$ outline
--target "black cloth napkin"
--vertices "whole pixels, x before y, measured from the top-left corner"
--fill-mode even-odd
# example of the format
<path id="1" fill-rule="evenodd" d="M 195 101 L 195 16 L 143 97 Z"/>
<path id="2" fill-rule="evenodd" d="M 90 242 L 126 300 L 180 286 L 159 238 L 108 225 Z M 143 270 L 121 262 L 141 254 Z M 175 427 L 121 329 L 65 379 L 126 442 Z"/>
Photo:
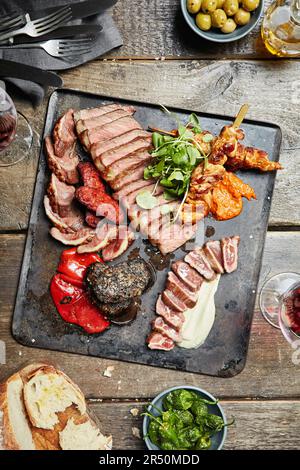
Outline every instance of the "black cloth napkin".
<path id="1" fill-rule="evenodd" d="M 123 44 L 121 36 L 108 10 L 100 14 L 83 19 L 79 19 L 68 22 L 68 25 L 89 24 L 100 24 L 103 28 L 96 39 L 91 53 L 81 55 L 75 59 L 69 60 L 60 59 L 49 56 L 46 52 L 41 49 L 0 50 L 0 58 L 14 61 L 38 67 L 47 70 L 64 70 L 78 66 L 90 60 L 94 59 Z M 50 4 L 48 0 L 0 0 L 0 15 L 16 11 L 30 11 L 45 10 L 50 7 L 70 5 L 72 3 L 77 3 L 82 0 L 52 0 Z M 37 84 L 33 84 L 24 80 L 10 79 L 12 83 L 24 92 L 35 101 L 42 99 L 44 95 L 43 87 Z M 101 6 L 101 0 L 99 0 L 99 6 Z"/>

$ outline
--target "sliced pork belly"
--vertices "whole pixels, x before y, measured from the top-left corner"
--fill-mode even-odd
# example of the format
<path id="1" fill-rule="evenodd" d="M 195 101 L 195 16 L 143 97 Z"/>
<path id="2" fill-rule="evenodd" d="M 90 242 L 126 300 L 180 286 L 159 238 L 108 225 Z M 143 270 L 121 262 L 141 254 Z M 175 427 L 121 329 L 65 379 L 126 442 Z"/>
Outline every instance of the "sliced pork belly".
<path id="1" fill-rule="evenodd" d="M 112 149 L 95 158 L 94 162 L 98 169 L 104 171 L 108 167 L 118 161 L 138 151 L 147 150 L 151 149 L 152 145 L 151 142 L 151 138 L 138 138 L 140 139 L 135 139 L 130 142 L 120 146 Z"/>
<path id="2" fill-rule="evenodd" d="M 173 294 L 185 304 L 186 308 L 190 308 L 194 307 L 197 301 L 197 294 L 194 293 L 190 291 L 189 290 L 186 285 L 182 282 L 180 280 L 172 271 L 169 271 L 166 286 L 167 289 L 173 292 Z"/>
<path id="3" fill-rule="evenodd" d="M 116 120 L 126 116 L 134 114 L 135 110 L 133 107 L 130 107 L 130 110 L 118 109 L 114 111 L 90 118 L 80 120 L 76 122 L 76 130 L 78 134 L 82 133 L 86 130 L 90 130 L 96 127 L 100 127 L 108 123 L 112 123 Z"/>
<path id="4" fill-rule="evenodd" d="M 79 246 L 77 250 L 78 253 L 84 253 L 95 252 L 106 247 L 110 242 L 116 238 L 118 233 L 117 226 L 113 225 L 103 222 L 94 232 L 94 237 Z"/>
<path id="5" fill-rule="evenodd" d="M 73 233 L 79 231 L 83 226 L 83 216 L 79 210 L 76 207 L 72 206 L 72 209 L 70 208 L 66 217 L 62 217 L 57 213 L 53 211 L 50 202 L 49 197 L 45 195 L 44 200 L 44 205 L 45 211 L 47 216 L 51 221 L 60 231 L 65 232 Z"/>
<path id="6" fill-rule="evenodd" d="M 143 178 L 144 174 L 144 170 L 148 165 L 151 160 L 151 157 L 149 160 L 144 162 L 139 166 L 133 170 L 125 171 L 117 178 L 114 180 L 110 181 L 110 185 L 115 191 L 119 191 L 121 189 L 134 182 Z"/>
<path id="7" fill-rule="evenodd" d="M 164 225 L 161 229 L 157 245 L 162 254 L 165 255 L 174 251 L 177 249 L 189 240 L 195 237 L 197 229 L 197 224 L 181 224 L 179 220 L 177 222 Z"/>
<path id="8" fill-rule="evenodd" d="M 94 118 L 114 111 L 119 109 L 123 109 L 128 111 L 129 112 L 133 111 L 134 113 L 134 108 L 131 106 L 123 105 L 116 103 L 112 104 L 104 105 L 98 107 L 85 109 L 74 112 L 74 119 L 76 124 L 79 120 L 84 120 Z"/>
<path id="9" fill-rule="evenodd" d="M 102 174 L 104 179 L 108 182 L 117 178 L 121 174 L 125 171 L 130 171 L 138 166 L 142 163 L 149 160 L 151 157 L 147 150 L 142 150 L 133 153 L 126 157 L 122 158 L 118 160 L 108 167 L 106 169 Z"/>
<path id="10" fill-rule="evenodd" d="M 167 289 L 165 289 L 162 294 L 162 299 L 165 304 L 173 310 L 181 312 L 184 312 L 187 308 L 184 302 L 178 298 L 177 297 L 171 290 Z"/>
<path id="11" fill-rule="evenodd" d="M 195 292 L 199 291 L 204 280 L 202 276 L 194 269 L 188 264 L 181 260 L 177 260 L 179 261 L 173 262 L 171 267 L 174 272 L 183 283 L 188 287 L 190 291 Z"/>
<path id="12" fill-rule="evenodd" d="M 57 240 L 66 245 L 77 246 L 90 240 L 94 237 L 94 231 L 91 229 L 86 228 L 82 228 L 79 230 L 75 232 L 69 233 L 62 233 L 58 228 L 54 227 L 53 226 L 50 230 L 50 235 Z"/>
<path id="13" fill-rule="evenodd" d="M 114 199 L 118 200 L 121 202 L 125 197 L 138 190 L 145 189 L 149 186 L 156 182 L 152 179 L 147 180 L 141 179 L 127 185 L 120 190 L 114 193 L 113 195 Z"/>
<path id="14" fill-rule="evenodd" d="M 102 259 L 106 262 L 115 259 L 123 254 L 133 242 L 135 237 L 134 233 L 131 229 L 126 226 L 119 226 L 118 229 L 117 238 L 102 250 Z"/>
<path id="15" fill-rule="evenodd" d="M 58 179 L 66 183 L 70 184 L 74 184 L 78 183 L 79 179 L 77 168 L 79 162 L 79 158 L 75 153 L 69 154 L 65 154 L 61 157 L 57 156 L 54 151 L 50 136 L 45 137 L 45 143 L 47 158 L 48 165 L 50 169 L 54 172 Z"/>
<path id="16" fill-rule="evenodd" d="M 147 339 L 148 346 L 150 349 L 154 349 L 168 351 L 172 350 L 174 348 L 175 344 L 173 340 L 163 334 L 156 331 L 152 331 L 154 332 L 151 332 Z"/>
<path id="17" fill-rule="evenodd" d="M 85 221 L 87 224 L 89 226 L 93 228 L 97 228 L 98 224 L 101 222 L 102 218 L 97 216 L 93 213 L 89 211 L 86 211 L 85 217 Z"/>
<path id="18" fill-rule="evenodd" d="M 142 139 L 150 143 L 152 140 L 152 134 L 142 129 L 134 129 L 104 142 L 96 143 L 91 146 L 90 151 L 92 157 L 96 165 L 96 160 L 106 154 L 106 158 L 108 156 L 106 153 L 117 149 L 135 141 L 137 139 Z"/>
<path id="19" fill-rule="evenodd" d="M 211 240 L 206 243 L 204 249 L 205 254 L 211 266 L 216 273 L 220 273 L 220 274 L 224 273 L 223 262 L 223 257 L 222 253 L 221 244 L 219 240 L 213 241 L 215 240 Z"/>
<path id="20" fill-rule="evenodd" d="M 156 305 L 156 313 L 162 317 L 165 321 L 167 323 L 174 328 L 178 330 L 180 330 L 184 322 L 184 317 L 182 313 L 175 310 L 173 310 L 162 301 L 161 295 L 159 295 Z"/>
<path id="21" fill-rule="evenodd" d="M 70 108 L 66 113 L 61 116 L 56 123 L 53 130 L 53 143 L 54 153 L 58 158 L 70 157 L 74 156 L 76 142 L 75 125 L 73 116 L 74 110 Z"/>
<path id="22" fill-rule="evenodd" d="M 216 274 L 211 267 L 209 262 L 205 254 L 203 249 L 199 249 L 192 251 L 185 256 L 184 260 L 200 273 L 203 277 L 209 281 L 215 279 L 216 275 Z"/>
<path id="23" fill-rule="evenodd" d="M 224 268 L 227 273 L 231 273 L 237 269 L 238 257 L 238 246 L 240 241 L 240 237 L 238 236 L 235 236 L 231 237 L 226 237 L 221 240 L 222 253 L 223 255 Z"/>
<path id="24" fill-rule="evenodd" d="M 96 127 L 90 130 L 87 130 L 81 133 L 79 136 L 81 143 L 89 150 L 90 146 L 97 142 L 98 143 L 108 140 L 126 133 L 132 130 L 138 129 L 142 129 L 141 125 L 133 118 L 130 116 L 126 116 L 111 123 L 106 124 L 100 127 Z"/>
<path id="25" fill-rule="evenodd" d="M 154 321 L 153 319 L 152 325 L 152 329 L 161 333 L 168 337 L 175 342 L 179 342 L 181 340 L 181 336 L 178 330 L 177 330 L 173 328 L 164 321 L 162 317 L 156 317 Z"/>
<path id="26" fill-rule="evenodd" d="M 52 210 L 52 211 L 56 213 L 63 218 L 68 216 L 72 211 L 72 205 L 75 195 L 75 187 L 71 185 L 67 185 L 59 180 L 54 173 L 52 173 L 49 185 L 48 184 L 47 192 Z"/>

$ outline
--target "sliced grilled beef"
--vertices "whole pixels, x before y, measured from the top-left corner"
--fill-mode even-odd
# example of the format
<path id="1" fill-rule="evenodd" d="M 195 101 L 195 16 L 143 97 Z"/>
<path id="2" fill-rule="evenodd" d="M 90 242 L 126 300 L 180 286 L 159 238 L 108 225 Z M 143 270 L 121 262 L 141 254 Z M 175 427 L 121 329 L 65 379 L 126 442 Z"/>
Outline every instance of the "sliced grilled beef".
<path id="1" fill-rule="evenodd" d="M 81 133 L 79 137 L 83 145 L 88 149 L 95 143 L 99 143 L 108 140 L 126 133 L 132 130 L 138 129 L 142 129 L 139 123 L 135 119 L 130 116 L 126 116 L 111 123 L 106 124 L 100 127 L 96 127 L 90 130 L 87 130 Z"/>
<path id="2" fill-rule="evenodd" d="M 162 317 L 169 325 L 178 330 L 180 330 L 184 322 L 184 317 L 182 313 L 175 310 L 173 310 L 162 301 L 161 294 L 158 298 L 156 305 L 156 313 Z"/>
<path id="3" fill-rule="evenodd" d="M 133 109 L 135 109 L 131 106 L 123 105 L 116 103 L 115 104 L 103 105 L 99 107 L 93 108 L 89 108 L 75 112 L 74 113 L 74 119 L 76 123 L 80 120 L 82 120 L 94 118 L 119 109 L 124 109 L 129 111 L 129 112 Z"/>
<path id="4" fill-rule="evenodd" d="M 91 117 L 93 118 L 82 119 L 76 122 L 76 130 L 78 134 L 82 133 L 86 130 L 90 130 L 96 127 L 100 127 L 106 124 L 114 122 L 116 120 L 126 116 L 134 114 L 135 110 L 133 107 L 130 107 L 129 110 L 123 109 L 119 109 L 103 114 L 99 116 Z"/>
<path id="5" fill-rule="evenodd" d="M 110 181 L 116 179 L 121 174 L 125 171 L 130 171 L 137 167 L 142 163 L 149 160 L 151 157 L 147 150 L 143 150 L 133 153 L 126 157 L 122 158 L 118 160 L 108 167 L 106 169 L 104 173 L 103 171 L 103 176 L 106 181 Z"/>
<path id="6" fill-rule="evenodd" d="M 204 249 L 198 249 L 193 251 L 192 251 L 185 256 L 184 260 L 200 273 L 206 279 L 210 281 L 211 280 L 215 279 L 216 275 L 216 274 L 211 267 L 209 262 L 203 250 Z"/>
<path id="7" fill-rule="evenodd" d="M 178 277 L 171 271 L 169 271 L 166 286 L 166 288 L 173 292 L 173 294 L 185 304 L 186 308 L 190 308 L 194 307 L 197 301 L 197 296 L 198 295 L 190 291 L 184 283 L 180 281 Z"/>
<path id="8" fill-rule="evenodd" d="M 116 150 L 117 152 L 121 147 L 133 142 L 137 139 L 146 139 L 144 140 L 150 143 L 152 140 L 152 134 L 142 129 L 135 129 L 130 131 L 103 142 L 96 143 L 91 146 L 90 151 L 92 157 L 97 167 L 97 160 L 105 154 L 108 156 L 107 153 L 108 152 Z"/>
<path id="9" fill-rule="evenodd" d="M 148 346 L 150 349 L 154 349 L 168 351 L 172 350 L 174 348 L 175 344 L 173 340 L 161 333 L 154 331 L 152 332 L 151 332 L 147 339 Z"/>
<path id="10" fill-rule="evenodd" d="M 53 225 L 63 232 L 75 233 L 83 228 L 84 219 L 82 214 L 76 207 L 72 206 L 69 209 L 67 216 L 62 217 L 57 213 L 53 211 L 50 202 L 49 197 L 45 195 L 44 200 L 44 206 L 46 214 L 51 221 L 52 221 Z"/>
<path id="11" fill-rule="evenodd" d="M 224 273 L 223 262 L 223 257 L 222 253 L 221 244 L 219 240 L 213 241 L 215 240 L 211 240 L 206 243 L 204 249 L 205 254 L 210 264 L 214 271 L 221 274 Z"/>
<path id="12" fill-rule="evenodd" d="M 54 153 L 57 157 L 62 158 L 73 158 L 75 153 L 76 138 L 75 129 L 75 125 L 73 116 L 74 110 L 70 108 L 66 113 L 59 118 L 54 127 L 53 134 L 53 143 Z"/>
<path id="13" fill-rule="evenodd" d="M 177 297 L 171 290 L 167 289 L 165 289 L 162 294 L 162 299 L 165 304 L 173 310 L 181 312 L 184 312 L 187 308 L 184 302 L 178 298 Z"/>
<path id="14" fill-rule="evenodd" d="M 133 170 L 125 171 L 121 174 L 114 180 L 110 181 L 110 185 L 115 191 L 119 191 L 121 189 L 134 182 L 143 178 L 144 174 L 144 170 L 148 165 L 152 158 L 150 158 L 149 161 L 144 162 L 139 166 Z"/>
<path id="15" fill-rule="evenodd" d="M 223 256 L 224 268 L 227 273 L 231 273 L 237 269 L 238 257 L 238 246 L 240 241 L 240 237 L 238 236 L 234 236 L 232 237 L 227 237 L 222 239 L 221 242 L 222 252 Z"/>
<path id="16" fill-rule="evenodd" d="M 69 216 L 72 211 L 73 206 L 73 202 L 75 194 L 75 189 L 72 185 L 68 185 L 62 182 L 58 179 L 54 173 L 52 173 L 49 185 L 48 184 L 47 192 L 52 210 L 52 211 L 56 213 L 63 218 Z"/>
<path id="17" fill-rule="evenodd" d="M 177 330 L 173 328 L 164 321 L 162 317 L 156 317 L 154 321 L 153 319 L 152 325 L 152 329 L 161 333 L 168 337 L 175 342 L 179 342 L 181 340 L 181 336 L 178 330 Z"/>
<path id="18" fill-rule="evenodd" d="M 181 260 L 172 263 L 171 268 L 182 282 L 185 283 L 188 288 L 193 292 L 198 292 L 204 280 L 202 276 L 194 269 L 188 264 Z"/>
<path id="19" fill-rule="evenodd" d="M 69 233 L 63 233 L 58 229 L 56 227 L 52 227 L 50 230 L 50 235 L 57 240 L 66 245 L 78 246 L 94 237 L 94 231 L 91 229 L 86 228 L 82 228 L 79 230 L 75 232 Z"/>
<path id="20" fill-rule="evenodd" d="M 125 262 L 119 263 L 118 265 L 110 266 L 100 263 L 95 263 L 89 266 L 86 276 L 86 282 L 94 297 L 101 303 L 114 303 L 121 302 L 125 300 L 140 296 L 144 292 L 150 281 L 151 275 L 146 263 L 142 259 L 139 258 Z"/>
<path id="21" fill-rule="evenodd" d="M 114 199 L 121 201 L 127 196 L 136 191 L 145 188 L 145 190 L 148 186 L 152 185 L 155 181 L 151 179 L 149 180 L 147 180 L 141 179 L 127 185 L 120 190 L 114 193 L 113 195 Z"/>
<path id="22" fill-rule="evenodd" d="M 78 183 L 79 179 L 77 168 L 79 162 L 79 158 L 76 154 L 68 155 L 64 155 L 63 157 L 59 157 L 54 153 L 54 149 L 51 140 L 50 136 L 45 137 L 45 143 L 47 158 L 48 165 L 50 169 L 54 172 L 58 179 L 69 184 L 74 184 Z"/>
<path id="23" fill-rule="evenodd" d="M 138 151 L 149 150 L 151 147 L 151 138 L 148 137 L 147 139 L 143 138 L 136 139 L 128 143 L 118 147 L 112 149 L 95 158 L 94 162 L 98 169 L 104 170 L 116 162 Z"/>
<path id="24" fill-rule="evenodd" d="M 118 231 L 117 226 L 106 223 L 103 221 L 97 228 L 95 231 L 95 236 L 90 240 L 78 247 L 78 253 L 83 253 L 96 252 L 106 247 L 111 241 L 116 239 Z"/>
<path id="25" fill-rule="evenodd" d="M 120 226 L 118 227 L 118 231 L 116 239 L 111 242 L 103 249 L 102 253 L 102 257 L 105 262 L 115 259 L 123 254 L 128 248 L 132 243 L 134 239 L 134 233 L 131 229 L 126 226 Z"/>

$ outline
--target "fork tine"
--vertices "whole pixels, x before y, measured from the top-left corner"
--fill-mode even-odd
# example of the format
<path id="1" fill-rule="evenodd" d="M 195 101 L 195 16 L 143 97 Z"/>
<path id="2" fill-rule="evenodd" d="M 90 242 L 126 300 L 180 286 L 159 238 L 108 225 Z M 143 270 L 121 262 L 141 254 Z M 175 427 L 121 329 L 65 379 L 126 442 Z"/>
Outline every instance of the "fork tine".
<path id="1" fill-rule="evenodd" d="M 81 45 L 90 45 L 94 42 L 93 41 L 92 39 L 86 39 L 84 40 L 77 40 L 71 41 L 73 40 L 67 41 L 62 41 L 60 42 L 60 46 L 64 48 L 80 46 Z"/>
<path id="2" fill-rule="evenodd" d="M 71 11 L 69 6 L 67 6 L 62 8 L 61 8 L 53 13 L 45 16 L 32 21 L 32 22 L 36 27 L 41 26 L 50 21 L 58 17 L 62 14 L 66 12 L 70 12 Z"/>
<path id="3" fill-rule="evenodd" d="M 0 22 L 0 30 L 12 28 L 18 26 L 24 22 L 23 20 L 23 16 L 21 15 L 20 15 L 5 21 L 7 22 Z"/>
<path id="4" fill-rule="evenodd" d="M 62 14 L 55 19 L 51 20 L 51 22 L 46 23 L 37 27 L 35 27 L 37 32 L 40 34 L 45 34 L 48 32 L 55 30 L 58 26 L 65 22 L 67 22 L 72 18 L 72 14 L 71 11 Z"/>
<path id="5" fill-rule="evenodd" d="M 88 53 L 92 51 L 92 48 L 86 48 L 85 46 L 85 48 L 70 50 L 59 50 L 58 53 L 61 57 L 75 57 L 82 54 Z"/>

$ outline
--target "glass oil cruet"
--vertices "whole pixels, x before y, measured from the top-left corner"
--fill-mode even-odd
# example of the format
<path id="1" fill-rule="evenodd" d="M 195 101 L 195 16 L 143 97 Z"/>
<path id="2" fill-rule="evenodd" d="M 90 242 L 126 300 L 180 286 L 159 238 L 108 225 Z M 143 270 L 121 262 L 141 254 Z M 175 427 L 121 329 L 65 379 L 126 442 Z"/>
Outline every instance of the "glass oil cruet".
<path id="1" fill-rule="evenodd" d="M 300 57 L 300 0 L 276 0 L 266 11 L 263 21 L 261 31 L 263 41 L 266 47 L 271 53 L 280 57 Z"/>

